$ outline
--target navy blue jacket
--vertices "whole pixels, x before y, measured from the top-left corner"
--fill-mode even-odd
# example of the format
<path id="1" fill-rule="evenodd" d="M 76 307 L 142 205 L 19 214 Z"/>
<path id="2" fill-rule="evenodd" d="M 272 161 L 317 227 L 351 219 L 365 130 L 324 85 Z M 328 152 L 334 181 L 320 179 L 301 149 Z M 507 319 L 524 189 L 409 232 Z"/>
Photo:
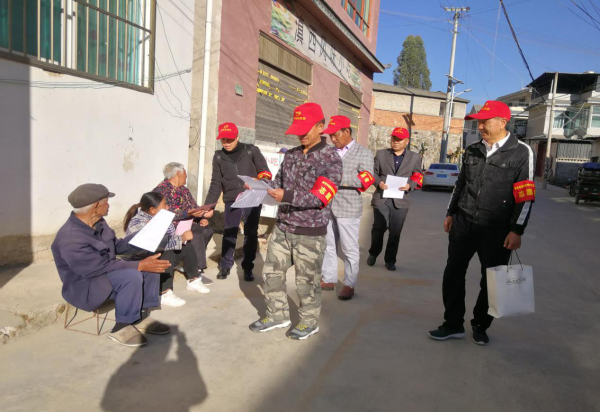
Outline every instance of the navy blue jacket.
<path id="1" fill-rule="evenodd" d="M 95 224 L 95 228 L 91 228 L 71 213 L 70 217 L 58 232 L 51 248 L 59 275 L 63 284 L 62 295 L 65 300 L 74 306 L 83 310 L 92 311 L 99 307 L 109 296 L 112 291 L 112 287 L 106 275 L 107 272 L 125 269 L 137 269 L 139 261 L 125 261 L 116 259 L 116 255 L 135 253 L 141 251 L 128 243 L 135 233 L 123 239 L 117 239 L 115 233 L 103 218 Z"/>

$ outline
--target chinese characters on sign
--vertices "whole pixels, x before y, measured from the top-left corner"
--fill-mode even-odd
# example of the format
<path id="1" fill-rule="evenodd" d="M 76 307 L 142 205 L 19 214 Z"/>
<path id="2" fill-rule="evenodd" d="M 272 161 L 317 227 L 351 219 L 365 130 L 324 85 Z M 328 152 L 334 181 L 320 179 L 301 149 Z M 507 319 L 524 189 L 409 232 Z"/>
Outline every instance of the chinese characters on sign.
<path id="1" fill-rule="evenodd" d="M 295 48 L 315 62 L 322 66 L 345 81 L 357 90 L 361 90 L 361 72 L 340 53 L 336 49 L 334 45 L 326 39 L 316 21 L 312 21 L 307 24 L 302 16 L 293 13 L 280 1 L 276 0 L 272 0 L 271 33 L 275 35 L 291 47 Z"/>

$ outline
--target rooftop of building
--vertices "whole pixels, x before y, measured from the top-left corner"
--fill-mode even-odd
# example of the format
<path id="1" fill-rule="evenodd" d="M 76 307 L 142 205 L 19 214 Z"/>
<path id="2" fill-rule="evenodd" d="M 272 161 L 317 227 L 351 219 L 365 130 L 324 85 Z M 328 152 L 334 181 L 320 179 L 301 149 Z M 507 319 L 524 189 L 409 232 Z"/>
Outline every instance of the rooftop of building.
<path id="1" fill-rule="evenodd" d="M 592 71 L 581 73 L 574 73 L 558 72 L 557 93 L 581 93 L 587 91 L 592 88 L 597 84 L 600 74 Z M 550 93 L 553 80 L 555 76 L 555 72 L 545 72 L 527 86 L 534 88 L 539 93 L 543 95 Z"/>
<path id="2" fill-rule="evenodd" d="M 381 83 L 373 83 L 373 91 L 383 92 L 406 95 L 411 95 L 421 97 L 432 98 L 442 100 L 446 100 L 446 93 L 438 91 L 429 91 L 422 89 L 390 85 Z M 469 103 L 469 100 L 454 97 L 455 102 L 465 103 Z"/>

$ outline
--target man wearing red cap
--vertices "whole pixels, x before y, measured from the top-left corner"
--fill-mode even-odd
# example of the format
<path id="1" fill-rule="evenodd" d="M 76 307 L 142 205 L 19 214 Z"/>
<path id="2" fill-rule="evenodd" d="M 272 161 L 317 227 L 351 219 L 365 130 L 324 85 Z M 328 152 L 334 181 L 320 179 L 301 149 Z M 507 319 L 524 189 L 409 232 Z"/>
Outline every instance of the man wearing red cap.
<path id="1" fill-rule="evenodd" d="M 350 118 L 343 116 L 332 116 L 328 127 L 322 134 L 329 134 L 338 154 L 342 158 L 343 166 L 342 181 L 337 194 L 332 204 L 332 216 L 328 224 L 327 237 L 327 246 L 323 262 L 321 290 L 334 290 L 337 280 L 338 252 L 338 245 L 344 256 L 344 286 L 338 296 L 339 300 L 348 300 L 352 298 L 358 275 L 360 255 L 358 242 L 360 221 L 363 209 L 361 193 L 368 189 L 374 182 L 373 171 L 373 156 L 371 152 L 353 140 Z"/>
<path id="2" fill-rule="evenodd" d="M 263 275 L 267 315 L 249 326 L 253 332 L 265 332 L 278 328 L 284 328 L 291 325 L 286 287 L 286 272 L 293 265 L 295 265 L 297 293 L 299 297 L 299 324 L 286 334 L 289 339 L 303 340 L 319 331 L 318 324 L 321 307 L 321 290 L 320 285 L 323 256 L 326 246 L 327 225 L 331 216 L 331 203 L 340 185 L 342 176 L 342 160 L 333 147 L 327 145 L 321 136 L 325 123 L 324 115 L 320 105 L 313 103 L 306 103 L 295 108 L 293 115 L 293 123 L 286 133 L 298 136 L 301 145 L 287 151 L 282 164 L 274 180 L 268 184 L 273 188 L 267 192 L 277 201 L 284 202 L 278 209 L 276 225 L 269 241 Z"/>
<path id="3" fill-rule="evenodd" d="M 407 149 L 410 138 L 409 130 L 399 127 L 393 130 L 391 134 L 391 148 L 379 150 L 376 154 L 374 161 L 374 171 L 375 183 L 377 188 L 372 200 L 372 204 L 374 212 L 374 221 L 371 233 L 372 237 L 367 264 L 372 267 L 383 248 L 383 238 L 385 233 L 389 228 L 389 234 L 384 259 L 386 268 L 391 271 L 396 271 L 395 263 L 399 245 L 400 235 L 410 206 L 408 192 L 422 187 L 423 176 L 421 167 L 422 159 L 420 155 Z M 388 175 L 408 178 L 408 183 L 398 189 L 406 192 L 403 199 L 391 198 L 383 198 L 383 191 L 389 189 L 386 180 Z"/>
<path id="4" fill-rule="evenodd" d="M 505 130 L 511 115 L 510 109 L 506 104 L 496 101 L 488 101 L 477 114 L 466 116 L 465 120 L 478 119 L 478 127 L 482 140 L 467 147 L 458 179 L 448 207 L 444 228 L 449 235 L 448 259 L 443 278 L 444 323 L 436 330 L 429 332 L 430 337 L 437 340 L 464 337 L 465 293 L 466 272 L 471 258 L 477 252 L 481 265 L 481 278 L 479 295 L 473 311 L 472 328 L 472 340 L 478 345 L 486 345 L 490 342 L 486 332 L 494 319 L 488 313 L 488 303 L 486 269 L 507 264 L 512 250 L 518 249 L 521 244 L 521 238 L 529 219 L 532 203 L 535 199 L 535 186 L 533 181 L 534 161 L 532 149 Z"/>
<path id="5" fill-rule="evenodd" d="M 245 281 L 254 281 L 253 269 L 258 243 L 258 229 L 260 217 L 261 206 L 250 208 L 232 208 L 232 205 L 239 194 L 244 191 L 244 185 L 238 175 L 247 176 L 264 180 L 271 180 L 271 174 L 264 156 L 256 146 L 239 142 L 239 134 L 237 126 L 233 123 L 224 123 L 218 126 L 217 140 L 221 141 L 223 148 L 216 151 L 213 159 L 211 184 L 204 204 L 216 204 L 222 192 L 225 204 L 224 223 L 224 230 L 222 242 L 222 256 L 219 266 L 219 273 L 216 279 L 226 279 L 229 274 L 234 262 L 234 254 L 240 221 L 244 223 L 244 242 L 242 267 Z"/>

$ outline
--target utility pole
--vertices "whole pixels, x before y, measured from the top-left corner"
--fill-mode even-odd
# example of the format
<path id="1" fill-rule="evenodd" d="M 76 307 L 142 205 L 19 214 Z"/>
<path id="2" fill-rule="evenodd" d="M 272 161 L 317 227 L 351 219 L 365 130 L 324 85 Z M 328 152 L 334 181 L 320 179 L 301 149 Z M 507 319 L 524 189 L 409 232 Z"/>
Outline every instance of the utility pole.
<path id="1" fill-rule="evenodd" d="M 465 11 L 469 11 L 471 7 L 450 8 L 444 7 L 445 12 L 454 12 L 454 24 L 452 46 L 447 91 L 446 102 L 444 110 L 444 120 L 440 152 L 440 163 L 446 163 L 447 148 L 449 135 L 449 127 L 451 119 L 451 113 L 450 108 L 452 99 L 453 77 L 455 54 L 458 29 L 458 21 L 460 17 L 460 12 Z"/>
<path id="2" fill-rule="evenodd" d="M 547 189 L 548 176 L 550 172 L 551 164 L 551 151 L 552 137 L 554 117 L 555 103 L 555 98 L 557 91 L 558 76 L 558 72 L 555 72 L 554 79 L 552 83 L 552 92 L 551 107 L 549 123 L 548 127 L 547 144 L 544 170 L 543 189 Z"/>

